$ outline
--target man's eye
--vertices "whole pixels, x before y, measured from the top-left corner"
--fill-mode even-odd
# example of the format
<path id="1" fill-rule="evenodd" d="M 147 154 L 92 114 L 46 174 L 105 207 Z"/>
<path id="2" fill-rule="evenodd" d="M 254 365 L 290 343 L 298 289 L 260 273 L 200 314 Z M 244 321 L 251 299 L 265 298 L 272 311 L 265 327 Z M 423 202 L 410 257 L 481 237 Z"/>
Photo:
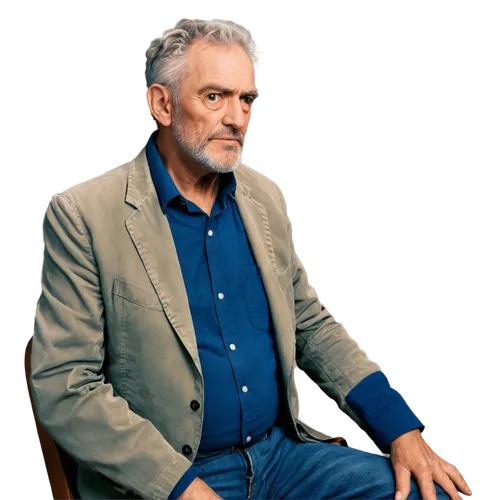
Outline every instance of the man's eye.
<path id="1" fill-rule="evenodd" d="M 246 101 L 246 104 L 250 104 L 255 100 L 250 96 L 243 96 L 243 99 L 248 99 L 248 101 Z"/>
<path id="2" fill-rule="evenodd" d="M 211 93 L 207 95 L 207 99 L 208 97 L 211 102 L 215 102 L 214 100 L 210 99 L 210 96 L 217 96 L 221 94 L 213 93 Z"/>

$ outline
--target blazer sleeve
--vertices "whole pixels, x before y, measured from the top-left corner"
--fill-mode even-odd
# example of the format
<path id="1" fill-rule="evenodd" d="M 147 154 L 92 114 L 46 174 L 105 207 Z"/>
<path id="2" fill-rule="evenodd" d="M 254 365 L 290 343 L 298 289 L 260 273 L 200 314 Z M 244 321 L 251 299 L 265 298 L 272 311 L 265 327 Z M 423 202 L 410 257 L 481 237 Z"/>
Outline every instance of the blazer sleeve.
<path id="1" fill-rule="evenodd" d="M 145 499 L 166 499 L 176 484 L 190 467 L 192 463 L 168 443 L 153 424 L 130 410 L 126 400 L 114 394 L 112 385 L 106 382 L 102 370 L 105 354 L 105 317 L 98 270 L 85 224 L 74 203 L 64 192 L 53 196 L 46 211 L 43 223 L 44 253 L 41 282 L 42 290 L 36 309 L 31 361 L 32 367 L 30 382 L 37 416 L 54 440 L 78 462 Z"/>
<path id="2" fill-rule="evenodd" d="M 357 423 L 359 427 L 365 431 L 383 453 L 390 453 L 390 442 L 404 433 L 417 428 L 423 431 L 424 427 L 398 392 L 393 389 L 377 363 L 369 359 L 367 355 L 349 335 L 341 323 L 336 321 L 319 299 L 314 288 L 309 283 L 306 271 L 294 249 L 291 223 L 287 213 L 286 204 L 281 189 L 277 186 L 287 227 L 290 248 L 292 276 L 295 300 L 296 338 L 296 358 L 297 366 L 304 371 L 331 399 L 335 400 L 341 410 Z"/>

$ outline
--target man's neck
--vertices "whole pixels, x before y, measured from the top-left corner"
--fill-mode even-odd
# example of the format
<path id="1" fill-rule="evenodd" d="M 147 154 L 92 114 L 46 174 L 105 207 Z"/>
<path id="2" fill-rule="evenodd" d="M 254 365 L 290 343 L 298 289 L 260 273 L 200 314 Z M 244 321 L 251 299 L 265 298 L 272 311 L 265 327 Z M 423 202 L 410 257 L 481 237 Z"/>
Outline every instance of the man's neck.
<path id="1" fill-rule="evenodd" d="M 206 199 L 215 198 L 217 194 L 220 181 L 220 175 L 216 172 L 212 172 L 205 169 L 201 172 L 194 172 L 183 163 L 175 161 L 170 155 L 167 162 L 160 152 L 160 156 L 165 167 L 169 173 L 177 187 L 183 196 L 190 200 L 199 199 Z"/>

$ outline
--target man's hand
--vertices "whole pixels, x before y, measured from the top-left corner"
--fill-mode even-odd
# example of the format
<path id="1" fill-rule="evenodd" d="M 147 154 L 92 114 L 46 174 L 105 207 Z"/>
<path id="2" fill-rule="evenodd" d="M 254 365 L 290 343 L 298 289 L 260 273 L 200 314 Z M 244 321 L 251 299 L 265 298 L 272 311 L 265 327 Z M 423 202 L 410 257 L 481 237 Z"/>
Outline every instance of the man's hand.
<path id="1" fill-rule="evenodd" d="M 210 488 L 206 482 L 202 480 L 198 477 L 196 477 L 184 492 L 180 495 L 178 500 L 211 500 L 221 499 L 223 498 L 216 494 L 214 490 Z"/>
<path id="2" fill-rule="evenodd" d="M 405 500 L 410 492 L 410 482 L 412 474 L 415 476 L 422 496 L 424 500 L 436 500 L 436 492 L 433 482 L 439 484 L 444 491 L 448 493 L 453 500 L 462 500 L 456 489 L 467 495 L 472 494 L 465 480 L 456 467 L 442 459 L 430 448 L 424 440 L 419 429 L 415 429 L 400 436 L 391 443 L 391 458 L 396 478 L 396 500 Z"/>

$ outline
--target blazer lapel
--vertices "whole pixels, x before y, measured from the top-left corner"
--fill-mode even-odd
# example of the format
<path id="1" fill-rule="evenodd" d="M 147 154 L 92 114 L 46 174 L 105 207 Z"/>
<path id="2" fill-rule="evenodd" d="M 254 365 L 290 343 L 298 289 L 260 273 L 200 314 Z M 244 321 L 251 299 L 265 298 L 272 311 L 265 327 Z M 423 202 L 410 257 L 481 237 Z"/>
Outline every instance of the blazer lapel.
<path id="1" fill-rule="evenodd" d="M 165 313 L 174 330 L 190 355 L 200 374 L 202 373 L 192 319 L 189 307 L 188 299 L 174 241 L 168 221 L 161 209 L 153 182 L 149 172 L 149 168 L 144 148 L 130 165 L 127 190 L 126 201 L 137 208 L 126 220 L 125 224 L 163 307 Z"/>
<path id="2" fill-rule="evenodd" d="M 269 222 L 265 206 L 253 198 L 247 185 L 236 170 L 235 174 L 237 178 L 237 187 L 235 195 L 236 203 L 242 220 L 255 258 L 260 269 L 269 304 L 278 347 L 278 352 L 285 381 L 287 385 L 290 372 L 293 368 L 294 344 L 295 335 L 290 335 L 292 328 L 288 306 L 275 272 L 276 268 L 275 256 L 272 244 Z"/>

